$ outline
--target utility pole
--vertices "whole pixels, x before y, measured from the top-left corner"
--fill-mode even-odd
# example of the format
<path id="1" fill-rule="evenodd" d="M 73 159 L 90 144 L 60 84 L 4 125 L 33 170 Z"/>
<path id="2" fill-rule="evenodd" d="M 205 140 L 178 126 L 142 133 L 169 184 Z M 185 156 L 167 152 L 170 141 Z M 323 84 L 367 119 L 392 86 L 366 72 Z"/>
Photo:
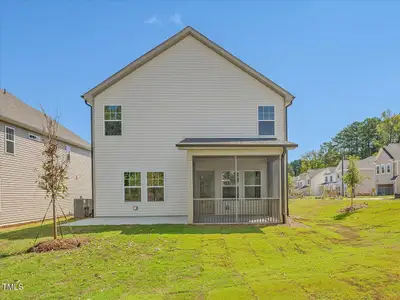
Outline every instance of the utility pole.
<path id="1" fill-rule="evenodd" d="M 341 177 L 342 191 L 342 198 L 344 198 L 344 183 L 343 179 L 344 173 L 344 151 L 342 151 L 342 173 Z"/>

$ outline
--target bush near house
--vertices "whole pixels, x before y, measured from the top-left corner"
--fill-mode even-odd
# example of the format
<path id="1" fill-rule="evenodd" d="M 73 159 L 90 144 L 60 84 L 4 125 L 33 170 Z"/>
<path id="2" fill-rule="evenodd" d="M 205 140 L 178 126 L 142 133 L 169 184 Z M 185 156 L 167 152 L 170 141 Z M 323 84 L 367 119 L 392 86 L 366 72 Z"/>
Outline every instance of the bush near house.
<path id="1" fill-rule="evenodd" d="M 0 230 L 0 278 L 2 284 L 20 280 L 24 289 L 16 291 L 0 291 L 0 299 L 68 299 L 72 298 L 97 299 L 323 299 L 400 299 L 400 201 L 388 200 L 379 201 L 355 200 L 355 204 L 367 202 L 369 207 L 343 214 L 338 211 L 349 204 L 347 200 L 301 200 L 290 201 L 291 214 L 297 216 L 296 220 L 305 224 L 309 228 L 292 228 L 285 226 L 195 226 L 173 225 L 138 226 L 100 226 L 76 228 L 78 236 L 91 240 L 88 244 L 79 249 L 42 253 L 22 253 L 32 245 L 39 229 L 43 240 L 53 236 L 50 222 L 41 228 L 36 224 Z"/>

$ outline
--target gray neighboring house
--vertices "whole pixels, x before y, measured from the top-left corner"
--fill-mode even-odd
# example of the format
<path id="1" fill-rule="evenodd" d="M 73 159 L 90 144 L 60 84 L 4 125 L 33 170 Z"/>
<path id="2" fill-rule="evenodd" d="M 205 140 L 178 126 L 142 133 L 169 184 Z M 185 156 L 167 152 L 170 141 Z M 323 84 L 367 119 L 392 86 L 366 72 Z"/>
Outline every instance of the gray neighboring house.
<path id="1" fill-rule="evenodd" d="M 400 193 L 400 143 L 392 143 L 380 149 L 374 163 L 375 167 L 374 175 L 374 182 L 376 189 L 376 193 L 379 195 L 392 195 L 395 193 Z"/>
<path id="2" fill-rule="evenodd" d="M 0 226 L 15 224 L 39 220 L 43 218 L 49 202 L 45 197 L 44 191 L 37 187 L 38 171 L 42 163 L 43 138 L 41 133 L 44 123 L 43 113 L 29 106 L 7 91 L 0 88 Z M 70 154 L 70 161 L 68 185 L 69 195 L 64 199 L 59 201 L 65 213 L 73 213 L 73 199 L 78 197 L 91 198 L 91 145 L 60 124 L 58 129 L 59 141 L 64 149 Z M 47 217 L 51 217 L 51 209 Z"/>
<path id="3" fill-rule="evenodd" d="M 292 103 L 294 96 L 192 28 L 187 27 L 125 67 L 83 95 L 84 100 L 92 107 L 92 129 L 95 218 L 108 217 L 122 217 L 133 223 L 146 217 L 162 217 L 171 220 L 178 217 L 188 223 L 283 223 L 288 213 L 287 178 L 287 151 L 298 146 L 288 141 L 287 120 L 287 109 Z"/>
<path id="4" fill-rule="evenodd" d="M 304 195 L 305 196 L 321 196 L 322 194 L 321 184 L 323 183 L 324 173 L 326 169 L 325 168 L 321 168 L 319 169 L 311 169 L 301 174 L 296 177 L 296 189 L 293 191 L 296 193 L 300 193 Z"/>

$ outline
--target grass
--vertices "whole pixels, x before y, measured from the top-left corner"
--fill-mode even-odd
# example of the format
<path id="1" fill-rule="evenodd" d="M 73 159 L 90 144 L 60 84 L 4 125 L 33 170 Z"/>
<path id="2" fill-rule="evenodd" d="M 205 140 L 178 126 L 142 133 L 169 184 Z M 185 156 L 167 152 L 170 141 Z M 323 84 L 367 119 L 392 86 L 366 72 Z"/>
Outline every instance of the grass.
<path id="1" fill-rule="evenodd" d="M 194 226 L 172 225 L 138 226 L 98 226 L 75 228 L 77 235 L 90 238 L 90 244 L 79 249 L 38 254 L 23 253 L 33 242 L 39 229 L 43 240 L 51 238 L 51 227 L 48 223 L 41 228 L 36 224 L 0 230 L 0 284 L 20 280 L 25 289 L 18 291 L 0 291 L 0 298 L 15 299 L 35 298 L 62 299 L 78 298 L 89 299 L 291 299 L 400 299 L 400 201 L 368 201 L 369 207 L 338 219 L 338 210 L 349 203 L 338 200 L 290 200 L 290 212 L 310 228 L 291 228 L 284 226 Z"/>

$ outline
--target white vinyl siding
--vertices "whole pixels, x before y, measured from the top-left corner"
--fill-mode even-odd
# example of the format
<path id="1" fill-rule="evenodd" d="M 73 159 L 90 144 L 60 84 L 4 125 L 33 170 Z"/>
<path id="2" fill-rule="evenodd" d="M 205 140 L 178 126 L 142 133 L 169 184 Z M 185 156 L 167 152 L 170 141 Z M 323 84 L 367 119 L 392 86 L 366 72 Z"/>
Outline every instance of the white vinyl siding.
<path id="1" fill-rule="evenodd" d="M 174 145 L 186 137 L 258 137 L 257 106 L 275 106 L 275 137 L 279 140 L 284 140 L 285 132 L 285 109 L 282 97 L 214 52 L 189 35 L 177 44 L 139 68 L 95 97 L 93 114 L 94 122 L 94 137 L 96 216 L 144 216 L 187 215 L 188 164 L 185 151 L 179 150 Z M 121 174 L 129 169 L 143 173 L 165 171 L 165 202 L 150 202 L 133 203 L 138 206 L 138 211 L 133 211 L 132 204 L 124 201 Z M 122 136 L 104 136 L 104 105 L 121 105 L 123 113 Z M 141 184 L 147 186 L 146 181 Z"/>
<path id="2" fill-rule="evenodd" d="M 45 194 L 43 190 L 37 187 L 38 172 L 35 170 L 40 170 L 42 159 L 43 143 L 29 138 L 29 136 L 32 132 L 16 126 L 12 126 L 15 128 L 15 142 L 17 146 L 17 150 L 14 155 L 5 154 L 5 142 L 0 142 L 0 175 L 1 182 L 0 195 L 1 202 L 0 221 L 0 225 L 25 222 L 37 220 L 41 220 L 45 214 L 49 201 L 45 198 Z M 68 196 L 64 199 L 60 199 L 59 202 L 66 214 L 73 212 L 73 199 L 81 196 L 84 198 L 91 198 L 91 162 L 90 151 L 81 149 L 74 146 L 70 146 L 71 163 L 68 172 Z M 0 122 L 0 141 L 5 141 L 5 126 L 11 126 L 11 125 Z M 50 210 L 47 217 L 51 217 L 51 212 Z"/>

